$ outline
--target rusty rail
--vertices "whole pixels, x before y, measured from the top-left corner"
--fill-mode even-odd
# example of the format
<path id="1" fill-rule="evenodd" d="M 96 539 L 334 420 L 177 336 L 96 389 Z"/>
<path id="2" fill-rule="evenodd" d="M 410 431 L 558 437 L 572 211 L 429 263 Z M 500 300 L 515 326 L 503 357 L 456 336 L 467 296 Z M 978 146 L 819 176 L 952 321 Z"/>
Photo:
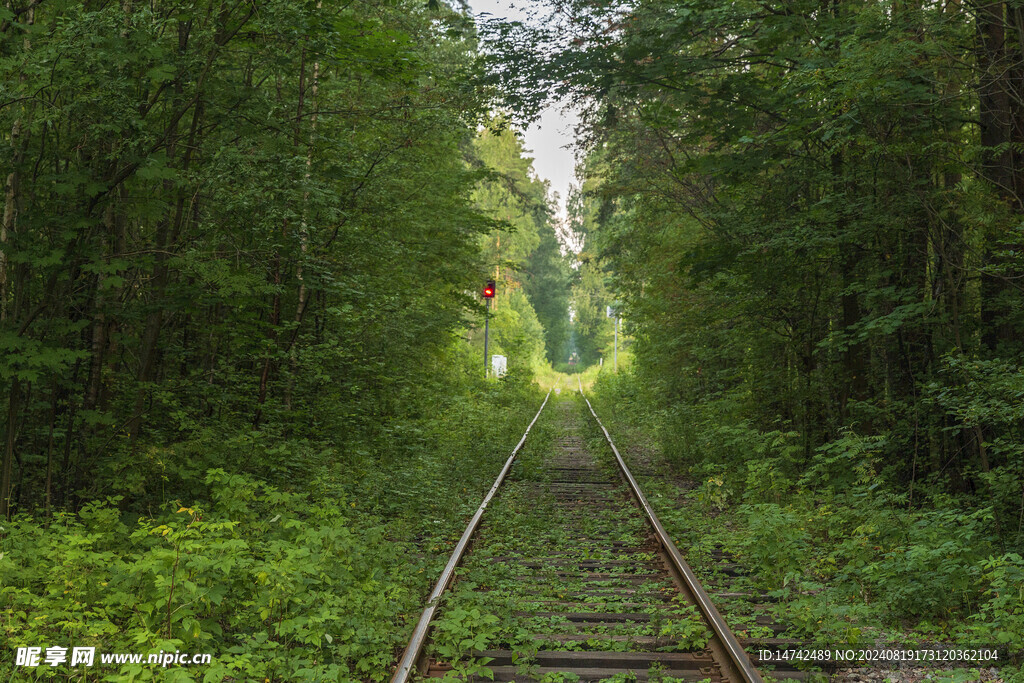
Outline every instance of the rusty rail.
<path id="1" fill-rule="evenodd" d="M 676 572 L 684 581 L 686 588 L 694 602 L 714 632 L 727 656 L 728 661 L 718 663 L 731 669 L 729 679 L 741 680 L 745 683 L 762 683 L 762 678 L 724 619 L 664 528 L 654 510 L 641 491 L 639 486 L 612 440 L 608 431 L 601 422 L 589 400 L 583 392 L 581 380 L 578 375 L 579 391 L 604 435 L 615 456 L 621 472 L 626 480 L 631 491 L 643 510 L 654 533 Z"/>
<path id="2" fill-rule="evenodd" d="M 479 525 L 484 511 L 503 482 L 513 463 L 516 456 L 526 441 L 527 437 L 543 410 L 551 394 L 549 390 L 539 410 L 527 428 L 519 442 L 511 453 L 495 482 L 465 529 L 448 562 L 429 597 L 427 606 L 423 611 L 392 679 L 392 683 L 406 683 L 413 672 L 426 641 L 430 623 L 437 609 L 439 599 L 451 582 L 456 568 L 464 555 L 472 537 Z"/>

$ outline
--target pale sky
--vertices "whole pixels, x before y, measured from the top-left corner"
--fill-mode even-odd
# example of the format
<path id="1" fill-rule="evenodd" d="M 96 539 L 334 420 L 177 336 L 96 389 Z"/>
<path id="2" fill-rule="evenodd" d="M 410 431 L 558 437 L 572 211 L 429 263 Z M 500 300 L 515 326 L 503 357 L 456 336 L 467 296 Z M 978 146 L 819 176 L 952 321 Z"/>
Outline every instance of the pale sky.
<path id="1" fill-rule="evenodd" d="M 575 158 L 571 147 L 574 135 L 573 130 L 578 120 L 577 112 L 569 110 L 565 111 L 559 106 L 551 106 L 543 112 L 540 119 L 525 131 L 525 147 L 534 160 L 534 167 L 540 178 L 548 180 L 552 191 L 558 194 L 559 218 L 565 219 L 565 205 L 570 185 L 575 180 Z M 530 0 L 468 0 L 473 15 L 478 16 L 482 13 L 488 13 L 494 17 L 526 22 L 540 14 L 536 8 L 543 1 L 535 0 L 532 11 Z"/>

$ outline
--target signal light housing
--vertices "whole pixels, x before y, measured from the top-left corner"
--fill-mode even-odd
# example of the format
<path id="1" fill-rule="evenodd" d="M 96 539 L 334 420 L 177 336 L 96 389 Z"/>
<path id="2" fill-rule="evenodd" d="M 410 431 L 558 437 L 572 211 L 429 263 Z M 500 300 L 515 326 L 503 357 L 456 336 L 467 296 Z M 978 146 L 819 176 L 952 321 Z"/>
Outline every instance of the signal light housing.
<path id="1" fill-rule="evenodd" d="M 486 299 L 490 299 L 494 298 L 496 291 L 496 284 L 494 280 L 488 280 L 485 285 L 483 291 L 483 297 Z"/>

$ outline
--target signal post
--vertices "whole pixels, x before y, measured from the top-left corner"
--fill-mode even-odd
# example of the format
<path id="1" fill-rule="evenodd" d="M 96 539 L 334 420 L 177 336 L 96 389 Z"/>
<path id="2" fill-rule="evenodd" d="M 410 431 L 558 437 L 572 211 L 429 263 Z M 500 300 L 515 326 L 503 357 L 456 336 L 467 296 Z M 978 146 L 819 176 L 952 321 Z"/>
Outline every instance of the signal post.
<path id="1" fill-rule="evenodd" d="M 485 301 L 485 327 L 484 350 L 484 374 L 486 379 L 488 372 L 488 347 L 489 325 L 489 310 L 491 301 L 494 297 L 496 292 L 496 284 L 494 280 L 488 280 L 485 284 L 482 294 Z"/>

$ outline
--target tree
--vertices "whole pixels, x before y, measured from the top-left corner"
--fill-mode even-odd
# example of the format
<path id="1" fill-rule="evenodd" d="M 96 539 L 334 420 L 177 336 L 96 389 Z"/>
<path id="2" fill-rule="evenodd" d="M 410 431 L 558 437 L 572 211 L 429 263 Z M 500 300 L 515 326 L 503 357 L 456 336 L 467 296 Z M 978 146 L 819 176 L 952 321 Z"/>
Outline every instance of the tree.
<path id="1" fill-rule="evenodd" d="M 74 507 L 105 490 L 145 497 L 166 474 L 167 463 L 151 456 L 154 448 L 192 439 L 224 441 L 255 428 L 266 440 L 298 433 L 336 439 L 345 452 L 365 452 L 395 418 L 411 410 L 432 366 L 419 361 L 448 347 L 468 307 L 480 265 L 479 238 L 491 225 L 469 202 L 480 173 L 466 167 L 465 151 L 486 106 L 479 94 L 463 86 L 477 77 L 475 38 L 466 17 L 445 7 L 269 0 L 252 3 L 9 3 L 0 13 L 0 143 L 12 152 L 0 158 L 6 193 L 0 249 L 0 406 L 3 417 L 0 514 L 54 505 Z M 205 467 L 222 464 L 212 455 L 171 465 L 182 478 L 201 481 Z M 269 476 L 275 464 L 249 458 L 249 469 Z"/>

